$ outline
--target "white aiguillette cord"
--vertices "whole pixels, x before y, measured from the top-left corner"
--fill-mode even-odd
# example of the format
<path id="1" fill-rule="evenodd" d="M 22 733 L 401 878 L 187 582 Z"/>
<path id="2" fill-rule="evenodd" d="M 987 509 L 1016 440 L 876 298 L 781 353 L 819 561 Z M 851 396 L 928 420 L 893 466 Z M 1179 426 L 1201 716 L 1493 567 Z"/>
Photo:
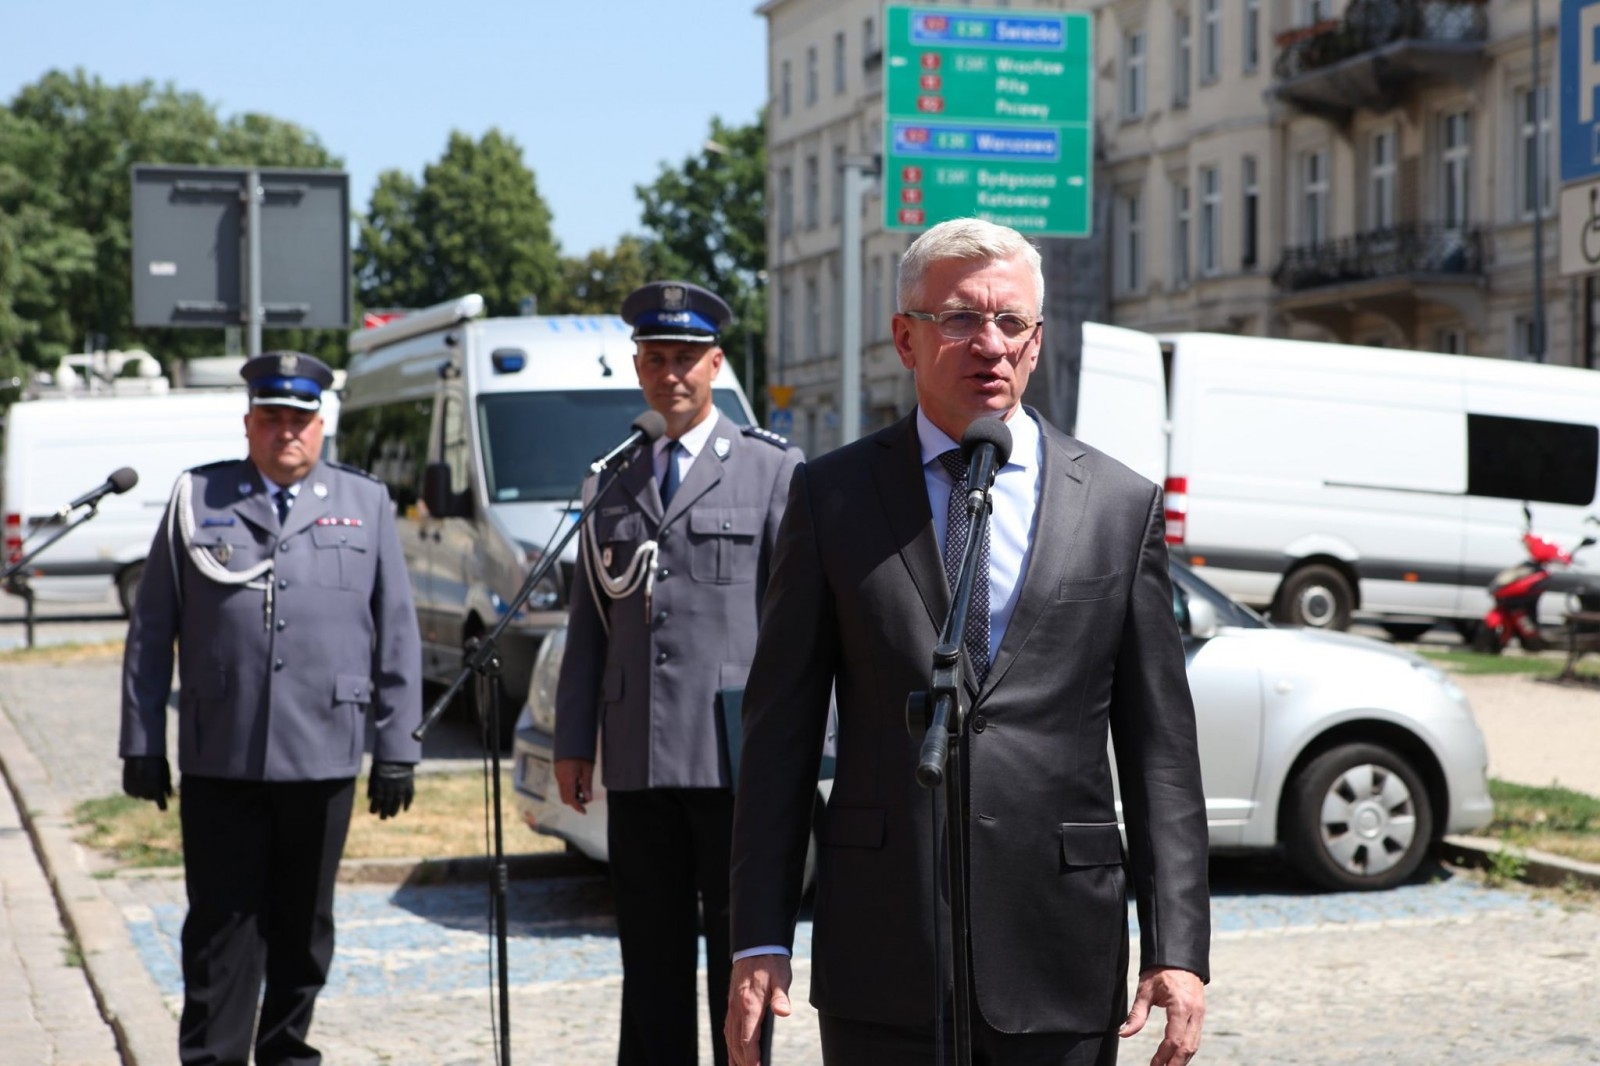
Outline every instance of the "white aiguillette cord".
<path id="1" fill-rule="evenodd" d="M 245 570 L 231 571 L 203 546 L 193 543 L 196 524 L 191 504 L 192 494 L 192 475 L 186 471 L 177 479 L 167 513 L 167 534 L 171 553 L 175 596 L 181 609 L 182 591 L 178 581 L 179 568 L 177 554 L 180 541 L 190 560 L 205 578 L 219 584 L 241 586 L 262 591 L 265 595 L 264 626 L 270 629 L 274 601 L 273 586 L 270 576 L 274 569 L 275 557 L 271 555 Z"/>

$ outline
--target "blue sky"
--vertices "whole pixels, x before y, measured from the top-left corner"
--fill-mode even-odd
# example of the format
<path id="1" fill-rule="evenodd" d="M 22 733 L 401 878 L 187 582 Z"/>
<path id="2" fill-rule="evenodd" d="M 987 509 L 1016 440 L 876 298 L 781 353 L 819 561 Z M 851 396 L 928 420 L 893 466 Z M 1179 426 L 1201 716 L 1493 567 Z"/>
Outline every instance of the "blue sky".
<path id="1" fill-rule="evenodd" d="M 364 211 L 378 173 L 395 167 L 419 177 L 423 167 L 440 156 L 452 128 L 478 135 L 495 126 L 516 138 L 554 215 L 554 230 L 566 254 L 577 255 L 639 229 L 634 185 L 652 181 L 663 161 L 675 165 L 700 149 L 714 114 L 739 125 L 753 120 L 766 95 L 766 21 L 754 14 L 757 0 L 526 0 L 466 0 L 424 4 L 411 0 L 270 0 L 257 6 L 217 0 L 0 0 L 0 101 L 52 69 L 82 68 L 112 84 L 150 79 L 200 93 L 226 115 L 255 110 L 303 124 L 346 161 L 354 206 Z"/>

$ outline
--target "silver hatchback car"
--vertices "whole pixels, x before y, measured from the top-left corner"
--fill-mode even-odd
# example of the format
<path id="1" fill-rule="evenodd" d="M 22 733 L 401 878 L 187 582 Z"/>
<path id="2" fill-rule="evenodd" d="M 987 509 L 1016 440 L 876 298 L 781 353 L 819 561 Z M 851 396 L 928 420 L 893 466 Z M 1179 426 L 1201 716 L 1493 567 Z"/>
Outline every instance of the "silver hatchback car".
<path id="1" fill-rule="evenodd" d="M 1211 846 L 1217 854 L 1280 850 L 1301 876 L 1328 889 L 1386 889 L 1411 877 L 1439 836 L 1478 829 L 1492 820 L 1485 742 L 1462 691 L 1432 663 L 1374 640 L 1338 633 L 1279 627 L 1237 604 L 1175 559 L 1171 564 L 1175 617 L 1182 633 L 1196 714 Z M 516 729 L 514 775 L 517 808 L 530 828 L 565 839 L 578 850 L 602 862 L 607 857 L 603 789 L 584 816 L 562 807 L 554 792 L 551 762 L 555 686 L 566 634 L 557 630 L 539 651 L 526 706 Z"/>

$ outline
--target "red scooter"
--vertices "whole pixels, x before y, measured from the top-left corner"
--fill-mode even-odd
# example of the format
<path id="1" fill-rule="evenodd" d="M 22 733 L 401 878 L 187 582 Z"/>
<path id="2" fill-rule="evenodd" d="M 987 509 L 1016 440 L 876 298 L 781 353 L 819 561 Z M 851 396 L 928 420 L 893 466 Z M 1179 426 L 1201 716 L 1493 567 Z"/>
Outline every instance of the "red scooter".
<path id="1" fill-rule="evenodd" d="M 1531 511 L 1525 502 L 1523 509 L 1526 526 L 1521 540 L 1528 553 L 1528 560 L 1498 573 L 1488 586 L 1494 603 L 1474 633 L 1473 649 L 1498 655 L 1515 637 L 1528 652 L 1542 650 L 1549 646 L 1538 627 L 1537 608 L 1540 597 L 1551 578 L 1551 565 L 1570 567 L 1577 552 L 1596 543 L 1595 536 L 1586 536 L 1570 551 L 1532 531 Z M 1593 596 L 1580 590 L 1579 595 L 1586 605 Z M 1600 526 L 1600 520 L 1591 514 L 1585 520 Z"/>

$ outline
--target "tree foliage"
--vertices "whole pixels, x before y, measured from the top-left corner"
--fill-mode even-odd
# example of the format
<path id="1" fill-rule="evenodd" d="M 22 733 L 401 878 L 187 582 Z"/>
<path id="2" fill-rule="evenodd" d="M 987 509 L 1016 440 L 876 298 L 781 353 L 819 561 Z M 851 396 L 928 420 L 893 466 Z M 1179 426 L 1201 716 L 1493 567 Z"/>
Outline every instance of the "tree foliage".
<path id="1" fill-rule="evenodd" d="M 654 242 L 631 235 L 623 235 L 613 249 L 599 248 L 580 258 L 562 259 L 563 287 L 546 310 L 550 313 L 571 314 L 617 314 L 625 297 L 635 289 L 655 278 L 666 276 L 671 271 L 660 264 L 661 250 Z"/>
<path id="2" fill-rule="evenodd" d="M 399 170 L 382 173 L 362 225 L 355 254 L 358 293 L 365 307 L 422 307 L 473 292 L 483 296 L 490 315 L 516 314 L 525 296 L 538 297 L 542 310 L 560 291 L 563 267 L 551 230 L 551 212 L 539 194 L 533 172 L 523 162 L 522 151 L 515 140 L 493 129 L 478 140 L 453 131 L 441 160 L 425 168 L 420 185 Z"/>
<path id="3" fill-rule="evenodd" d="M 46 367 L 92 338 L 108 347 L 145 347 L 162 358 L 218 353 L 222 341 L 214 330 L 136 329 L 132 322 L 131 263 L 131 168 L 135 163 L 336 168 L 341 164 L 311 131 L 268 115 L 246 114 L 223 119 L 202 96 L 148 81 L 113 87 L 80 71 L 70 74 L 54 70 L 20 91 L 0 117 L 0 357 Z M 333 353 L 343 348 L 338 332 L 270 331 L 268 342 Z"/>
<path id="4" fill-rule="evenodd" d="M 703 285 L 725 298 L 735 312 L 736 322 L 724 335 L 724 347 L 735 368 L 742 370 L 747 343 L 757 355 L 753 363 L 757 380 L 744 382 L 753 401 L 760 402 L 766 317 L 765 280 L 765 114 L 747 126 L 730 126 L 713 117 L 706 145 L 675 168 L 664 165 L 653 184 L 635 187 L 642 206 L 642 222 L 654 245 L 657 267 L 664 273 Z"/>

